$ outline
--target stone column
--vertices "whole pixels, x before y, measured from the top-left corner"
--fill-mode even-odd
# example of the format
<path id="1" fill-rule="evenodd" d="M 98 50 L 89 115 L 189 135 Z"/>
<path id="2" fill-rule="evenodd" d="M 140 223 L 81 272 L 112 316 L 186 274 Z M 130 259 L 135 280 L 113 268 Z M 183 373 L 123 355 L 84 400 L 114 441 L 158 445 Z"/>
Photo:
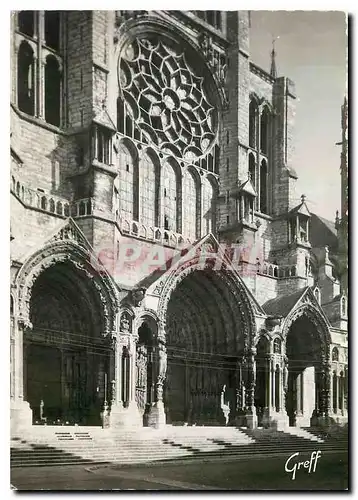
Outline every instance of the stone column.
<path id="1" fill-rule="evenodd" d="M 12 317 L 10 321 L 11 321 L 10 330 L 10 395 L 11 401 L 14 400 L 15 396 L 15 383 L 16 379 L 15 362 L 15 321 L 13 317 Z"/>
<path id="2" fill-rule="evenodd" d="M 330 396 L 331 390 L 331 366 L 329 362 L 323 362 L 319 376 L 319 388 L 318 395 L 319 393 L 318 411 L 318 423 L 321 425 L 328 425 L 329 423 L 331 400 Z"/>
<path id="3" fill-rule="evenodd" d="M 133 357 L 133 351 L 136 345 L 134 339 L 131 339 L 129 335 L 117 334 L 113 336 L 114 364 L 113 371 L 114 377 L 111 382 L 112 392 L 112 400 L 110 416 L 110 425 L 112 428 L 121 427 L 142 427 L 142 420 L 135 401 L 135 391 L 132 386 L 135 385 L 135 354 Z M 127 349 L 129 355 L 126 359 L 127 366 L 123 365 L 123 349 Z M 122 388 L 124 388 L 124 393 L 126 393 L 126 387 L 130 387 L 126 397 L 127 401 L 123 400 Z M 122 368 L 126 368 L 124 373 Z M 127 377 L 129 377 L 129 386 L 128 381 Z"/>
<path id="4" fill-rule="evenodd" d="M 255 356 L 257 351 L 255 347 L 251 347 L 246 358 L 247 366 L 247 373 L 246 396 L 246 414 L 247 426 L 250 428 L 257 428 L 257 418 L 256 409 L 254 404 L 255 398 L 256 374 L 256 363 Z"/>
<path id="5" fill-rule="evenodd" d="M 288 387 L 288 359 L 284 356 L 283 358 L 273 355 L 270 362 L 270 381 L 272 388 L 270 392 L 272 399 L 270 402 L 270 417 L 269 422 L 272 427 L 283 430 L 289 425 L 289 418 L 287 414 L 285 404 Z"/>
<path id="6" fill-rule="evenodd" d="M 270 362 L 271 372 L 271 409 L 272 411 L 276 411 L 275 400 L 276 385 L 275 376 L 276 376 L 275 369 L 275 364 L 273 359 L 272 358 Z"/>
<path id="7" fill-rule="evenodd" d="M 11 433 L 13 434 L 19 432 L 24 428 L 28 428 L 32 426 L 32 411 L 28 402 L 24 400 L 23 385 L 24 381 L 23 364 L 23 337 L 25 328 L 25 324 L 14 319 L 13 338 L 11 339 L 12 345 L 12 365 L 13 369 L 12 394 L 10 409 L 11 423 Z"/>
<path id="8" fill-rule="evenodd" d="M 345 415 L 347 415 L 348 411 L 348 368 L 349 367 L 345 366 L 344 371 L 344 407 Z"/>
<path id="9" fill-rule="evenodd" d="M 340 374 L 340 372 L 338 376 L 337 374 L 337 396 L 338 402 L 337 409 L 337 413 L 342 414 L 343 405 L 342 402 L 343 390 L 342 392 L 343 386 L 343 380 Z"/>
<path id="10" fill-rule="evenodd" d="M 334 380 L 333 373 L 332 371 L 330 374 L 330 407 L 329 407 L 331 415 L 333 415 L 334 411 L 333 404 L 333 384 Z"/>
<path id="11" fill-rule="evenodd" d="M 324 402 L 324 414 L 326 419 L 328 419 L 329 415 L 329 409 L 331 405 L 330 398 L 330 381 L 331 365 L 329 362 L 324 364 L 323 369 L 323 380 Z"/>
<path id="12" fill-rule="evenodd" d="M 148 426 L 158 428 L 166 425 L 166 418 L 163 397 L 163 386 L 166 378 L 167 366 L 167 361 L 166 338 L 164 329 L 162 327 L 158 333 L 156 351 L 156 365 L 155 376 L 156 380 L 155 385 L 155 400 L 152 404 L 148 416 Z"/>
<path id="13" fill-rule="evenodd" d="M 280 366 L 276 372 L 276 376 L 278 377 L 279 384 L 278 382 L 278 412 L 281 412 L 282 410 L 282 370 Z"/>
<path id="14" fill-rule="evenodd" d="M 271 412 L 272 403 L 271 405 L 272 396 L 272 372 L 271 367 L 272 365 L 271 356 L 270 354 L 267 358 L 266 365 L 266 371 L 267 369 L 266 378 L 267 383 L 266 392 L 266 398 L 265 405 L 268 409 L 270 415 Z"/>
<path id="15" fill-rule="evenodd" d="M 44 25 L 44 11 L 40 11 L 39 14 L 38 39 L 38 51 L 37 58 L 38 56 L 37 67 L 36 83 L 35 87 L 36 91 L 35 106 L 38 106 L 35 109 L 35 114 L 40 118 L 44 119 L 45 115 L 44 103 L 45 89 L 45 70 L 46 62 L 43 57 L 42 44 L 44 41 L 45 26 Z"/>
<path id="16" fill-rule="evenodd" d="M 245 402 L 244 385 L 243 380 L 243 376 L 242 359 L 236 363 L 235 382 L 235 410 L 233 413 L 233 418 L 230 417 L 230 424 L 238 426 L 245 426 L 245 414 L 244 410 Z"/>

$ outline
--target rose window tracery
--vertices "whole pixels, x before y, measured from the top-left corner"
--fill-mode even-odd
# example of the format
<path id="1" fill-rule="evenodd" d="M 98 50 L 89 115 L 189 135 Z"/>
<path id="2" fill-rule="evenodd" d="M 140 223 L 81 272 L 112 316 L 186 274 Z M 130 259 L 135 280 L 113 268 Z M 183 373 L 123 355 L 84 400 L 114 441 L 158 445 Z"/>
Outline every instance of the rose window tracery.
<path id="1" fill-rule="evenodd" d="M 124 49 L 119 66 L 119 81 L 126 110 L 148 141 L 163 151 L 191 161 L 204 156 L 210 151 L 216 139 L 217 119 L 216 110 L 210 102 L 206 91 L 203 77 L 197 75 L 193 69 L 187 62 L 183 52 L 172 48 L 160 41 L 144 39 L 134 41 Z"/>

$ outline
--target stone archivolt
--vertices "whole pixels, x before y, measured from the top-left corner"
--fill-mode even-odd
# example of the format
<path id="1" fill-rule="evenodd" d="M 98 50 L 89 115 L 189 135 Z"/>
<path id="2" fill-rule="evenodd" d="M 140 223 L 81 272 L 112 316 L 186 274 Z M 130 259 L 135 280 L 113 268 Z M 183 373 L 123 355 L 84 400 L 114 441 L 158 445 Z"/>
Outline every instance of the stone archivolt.
<path id="1" fill-rule="evenodd" d="M 105 270 L 95 258 L 84 236 L 72 225 L 67 223 L 60 231 L 51 238 L 49 243 L 29 257 L 20 269 L 15 281 L 15 286 L 18 290 L 18 319 L 27 327 L 31 327 L 30 318 L 30 302 L 33 285 L 39 276 L 47 269 L 59 263 L 67 263 L 74 266 L 76 270 L 88 280 L 88 284 L 94 287 L 101 302 L 104 321 L 102 336 L 106 336 L 116 329 L 115 322 L 116 314 L 119 309 L 118 292 L 114 283 Z"/>

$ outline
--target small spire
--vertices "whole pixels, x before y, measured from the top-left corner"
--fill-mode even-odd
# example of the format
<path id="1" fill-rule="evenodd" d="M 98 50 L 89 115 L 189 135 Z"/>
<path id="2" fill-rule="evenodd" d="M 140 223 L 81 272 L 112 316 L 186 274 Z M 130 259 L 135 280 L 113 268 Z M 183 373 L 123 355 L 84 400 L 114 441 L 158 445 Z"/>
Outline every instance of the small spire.
<path id="1" fill-rule="evenodd" d="M 301 197 L 301 202 L 304 203 L 306 198 L 306 195 L 302 194 Z"/>
<path id="2" fill-rule="evenodd" d="M 270 73 L 271 77 L 275 78 L 276 80 L 277 76 L 276 57 L 275 45 L 275 41 L 280 37 L 278 35 L 277 37 L 273 37 L 272 43 L 271 60 L 271 66 Z"/>

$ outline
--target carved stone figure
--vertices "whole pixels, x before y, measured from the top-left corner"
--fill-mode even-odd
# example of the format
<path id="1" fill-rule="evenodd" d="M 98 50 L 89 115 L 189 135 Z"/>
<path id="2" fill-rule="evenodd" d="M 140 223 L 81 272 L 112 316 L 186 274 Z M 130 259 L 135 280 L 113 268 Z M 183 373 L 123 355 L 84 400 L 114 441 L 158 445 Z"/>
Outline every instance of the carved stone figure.
<path id="1" fill-rule="evenodd" d="M 166 375 L 167 367 L 167 353 L 165 344 L 161 341 L 158 346 L 158 383 L 163 383 L 165 379 Z"/>
<path id="2" fill-rule="evenodd" d="M 130 333 L 131 332 L 132 324 L 132 319 L 129 314 L 130 313 L 124 312 L 123 312 L 121 316 L 120 325 L 120 329 L 122 332 L 126 332 Z"/>

